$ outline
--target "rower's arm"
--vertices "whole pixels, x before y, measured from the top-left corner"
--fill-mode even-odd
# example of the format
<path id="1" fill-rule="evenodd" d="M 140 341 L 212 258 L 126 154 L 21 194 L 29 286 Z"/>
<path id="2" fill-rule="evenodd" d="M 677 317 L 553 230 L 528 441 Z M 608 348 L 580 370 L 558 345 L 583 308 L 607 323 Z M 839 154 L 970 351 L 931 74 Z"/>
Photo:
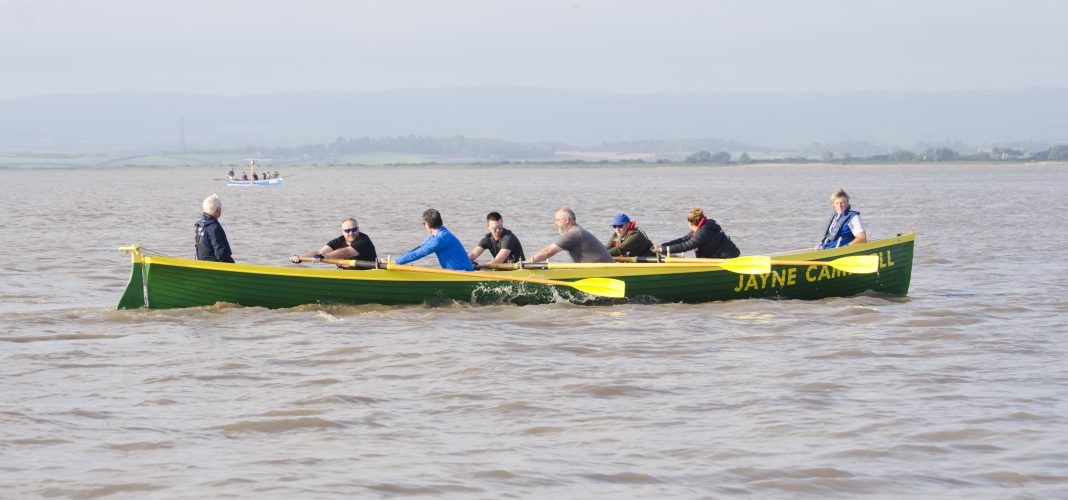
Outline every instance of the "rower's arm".
<path id="1" fill-rule="evenodd" d="M 328 251 L 322 253 L 325 257 L 335 259 L 351 259 L 355 258 L 360 254 L 355 249 L 350 246 L 346 246 L 335 250 L 330 250 L 329 247 L 325 247 Z"/>
<path id="2" fill-rule="evenodd" d="M 472 262 L 476 261 L 479 256 L 483 253 L 485 249 L 480 246 L 476 246 L 469 252 L 468 257 Z"/>
<path id="3" fill-rule="evenodd" d="M 551 244 L 546 247 L 533 256 L 530 260 L 530 262 L 539 262 L 547 259 L 551 257 L 560 252 L 563 249 L 555 244 Z"/>
<path id="4" fill-rule="evenodd" d="M 489 262 L 489 264 L 498 264 L 505 263 L 507 259 L 511 253 L 511 250 L 507 248 L 502 248 L 494 259 Z"/>

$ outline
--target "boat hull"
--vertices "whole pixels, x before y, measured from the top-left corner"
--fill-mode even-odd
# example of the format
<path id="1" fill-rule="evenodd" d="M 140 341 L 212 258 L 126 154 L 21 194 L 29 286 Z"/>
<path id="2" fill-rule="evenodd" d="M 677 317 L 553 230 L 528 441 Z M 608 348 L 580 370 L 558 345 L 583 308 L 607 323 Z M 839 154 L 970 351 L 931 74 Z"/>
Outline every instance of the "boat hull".
<path id="1" fill-rule="evenodd" d="M 284 182 L 284 178 L 275 178 L 263 180 L 248 181 L 232 180 L 227 180 L 227 186 L 281 186 Z"/>
<path id="2" fill-rule="evenodd" d="M 561 300 L 597 304 L 628 302 L 700 302 L 755 298 L 788 299 L 815 299 L 856 295 L 871 292 L 902 297 L 908 293 L 913 258 L 914 233 L 843 248 L 820 251 L 804 251 L 775 255 L 772 259 L 830 261 L 844 256 L 878 254 L 881 263 L 878 274 L 851 274 L 820 265 L 773 265 L 771 273 L 756 275 L 736 274 L 715 266 L 657 268 L 620 265 L 603 268 L 502 271 L 477 271 L 463 277 L 406 271 L 321 269 L 233 264 L 141 255 L 133 251 L 132 275 L 117 308 L 126 309 L 145 307 L 163 309 L 203 306 L 224 303 L 282 309 L 307 304 L 383 304 L 388 305 L 461 302 L 480 304 L 494 303 L 537 304 Z M 595 298 L 568 287 L 493 280 L 504 275 L 568 281 L 594 277 L 614 278 L 626 282 L 625 299 Z"/>

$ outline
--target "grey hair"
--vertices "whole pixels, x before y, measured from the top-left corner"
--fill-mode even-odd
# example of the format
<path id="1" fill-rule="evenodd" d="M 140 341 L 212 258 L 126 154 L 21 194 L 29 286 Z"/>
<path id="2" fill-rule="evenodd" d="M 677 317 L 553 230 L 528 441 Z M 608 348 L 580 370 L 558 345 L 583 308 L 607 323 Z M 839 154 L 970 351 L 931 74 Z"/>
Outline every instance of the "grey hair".
<path id="1" fill-rule="evenodd" d="M 204 212 L 208 214 L 213 214 L 217 211 L 222 208 L 221 200 L 219 198 L 216 194 L 212 194 L 203 200 L 202 207 Z"/>
<path id="2" fill-rule="evenodd" d="M 849 201 L 849 195 L 841 188 L 837 189 L 831 196 L 830 201 L 832 205 L 838 198 L 844 198 L 848 205 Z"/>
<path id="3" fill-rule="evenodd" d="M 570 221 L 577 221 L 575 213 L 572 209 L 564 207 L 557 209 L 557 213 L 562 213 L 566 214 Z"/>
<path id="4" fill-rule="evenodd" d="M 353 226 L 358 226 L 358 223 L 356 219 L 352 217 L 348 217 L 341 222 L 342 226 L 347 222 L 352 222 Z"/>

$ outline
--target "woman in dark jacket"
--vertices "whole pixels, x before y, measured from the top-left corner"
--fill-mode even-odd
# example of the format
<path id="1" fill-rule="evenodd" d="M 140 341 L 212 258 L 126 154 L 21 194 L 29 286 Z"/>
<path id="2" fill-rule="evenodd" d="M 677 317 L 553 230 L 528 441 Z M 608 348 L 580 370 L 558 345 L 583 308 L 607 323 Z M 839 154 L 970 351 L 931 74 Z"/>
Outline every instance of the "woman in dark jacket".
<path id="1" fill-rule="evenodd" d="M 661 244 L 653 249 L 658 253 L 668 254 L 672 253 L 680 254 L 693 249 L 697 258 L 732 258 L 740 256 L 740 251 L 714 220 L 706 218 L 703 211 L 699 208 L 694 208 L 688 214 L 687 219 L 691 233 L 677 239 Z"/>

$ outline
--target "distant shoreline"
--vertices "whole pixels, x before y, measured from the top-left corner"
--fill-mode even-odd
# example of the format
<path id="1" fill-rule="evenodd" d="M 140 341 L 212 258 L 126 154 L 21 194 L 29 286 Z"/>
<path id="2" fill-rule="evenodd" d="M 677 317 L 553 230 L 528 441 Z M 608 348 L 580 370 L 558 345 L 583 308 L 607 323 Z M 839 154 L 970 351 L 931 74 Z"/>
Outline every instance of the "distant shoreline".
<path id="1" fill-rule="evenodd" d="M 722 163 L 648 162 L 547 162 L 475 162 L 435 163 L 431 162 L 383 164 L 297 164 L 263 164 L 262 170 L 309 169 L 336 169 L 359 168 L 385 169 L 392 168 L 440 168 L 444 169 L 483 168 L 678 168 L 758 168 L 764 167 L 777 168 L 880 167 L 925 168 L 940 167 L 1066 167 L 1068 162 L 1062 161 L 998 161 L 892 162 L 781 162 Z M 169 169 L 224 170 L 232 167 L 228 165 L 203 165 L 125 164 L 97 165 L 33 162 L 17 164 L 5 160 L 12 159 L 0 157 L 0 170 L 103 170 L 126 169 Z M 241 172 L 246 167 L 233 165 L 235 171 Z"/>

